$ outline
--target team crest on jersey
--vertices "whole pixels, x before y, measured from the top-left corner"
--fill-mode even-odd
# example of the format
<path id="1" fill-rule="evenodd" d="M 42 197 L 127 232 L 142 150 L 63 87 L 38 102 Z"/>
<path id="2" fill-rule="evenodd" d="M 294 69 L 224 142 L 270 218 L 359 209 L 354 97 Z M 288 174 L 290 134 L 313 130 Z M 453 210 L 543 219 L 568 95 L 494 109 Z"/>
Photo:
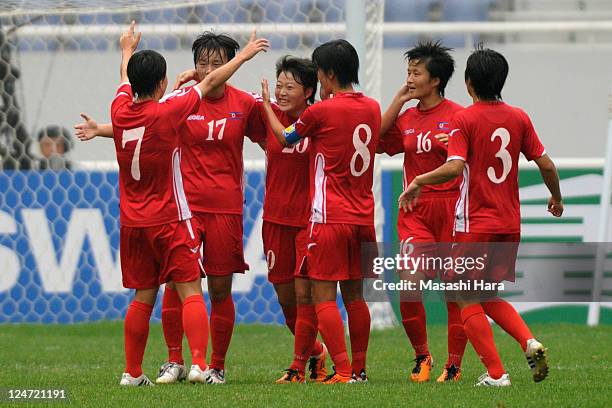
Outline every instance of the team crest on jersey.
<path id="1" fill-rule="evenodd" d="M 192 114 L 187 117 L 187 121 L 201 121 L 205 120 L 205 116 L 204 115 L 196 114 Z"/>
<path id="2" fill-rule="evenodd" d="M 438 129 L 441 130 L 449 130 L 449 122 L 439 122 L 437 126 Z"/>
<path id="3" fill-rule="evenodd" d="M 234 111 L 235 112 L 230 112 L 230 120 L 239 120 L 243 118 L 243 114 L 242 112 Z"/>
<path id="4" fill-rule="evenodd" d="M 409 129 L 403 131 L 403 135 L 407 136 L 408 135 L 413 134 L 415 133 L 415 129 L 413 128 Z"/>

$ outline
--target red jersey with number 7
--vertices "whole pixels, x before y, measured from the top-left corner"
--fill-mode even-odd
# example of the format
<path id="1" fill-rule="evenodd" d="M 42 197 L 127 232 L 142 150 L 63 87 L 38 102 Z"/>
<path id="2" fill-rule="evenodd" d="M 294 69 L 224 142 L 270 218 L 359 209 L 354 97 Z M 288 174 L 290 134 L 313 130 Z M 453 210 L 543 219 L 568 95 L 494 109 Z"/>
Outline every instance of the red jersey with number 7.
<path id="1" fill-rule="evenodd" d="M 530 118 L 522 109 L 508 105 L 502 102 L 476 102 L 475 104 L 457 113 L 451 122 L 452 134 L 449 141 L 448 160 L 458 159 L 465 161 L 464 177 L 456 207 L 454 231 L 483 233 L 512 234 L 520 232 L 520 208 L 518 184 L 518 164 L 519 154 L 523 153 L 528 160 L 533 160 L 541 157 L 545 154 L 545 150 L 536 133 Z"/>
<path id="2" fill-rule="evenodd" d="M 181 173 L 181 153 L 179 146 L 178 125 L 184 121 L 187 116 L 198 109 L 201 98 L 200 90 L 196 88 L 175 93 L 159 101 L 151 100 L 135 104 L 131 84 L 121 84 L 111 105 L 111 119 L 113 127 L 113 135 L 119 168 L 120 218 L 121 225 L 131 227 L 145 227 L 165 224 L 191 218 L 191 214 L 183 187 L 183 181 Z"/>
<path id="3" fill-rule="evenodd" d="M 310 162 L 311 222 L 320 223 L 337 223 L 374 226 L 374 200 L 372 190 L 375 153 L 379 138 L 381 114 L 378 102 L 357 92 L 358 93 L 341 93 L 308 107 L 292 126 L 300 138 L 310 138 L 311 142 Z M 285 132 L 292 132 L 291 126 Z"/>

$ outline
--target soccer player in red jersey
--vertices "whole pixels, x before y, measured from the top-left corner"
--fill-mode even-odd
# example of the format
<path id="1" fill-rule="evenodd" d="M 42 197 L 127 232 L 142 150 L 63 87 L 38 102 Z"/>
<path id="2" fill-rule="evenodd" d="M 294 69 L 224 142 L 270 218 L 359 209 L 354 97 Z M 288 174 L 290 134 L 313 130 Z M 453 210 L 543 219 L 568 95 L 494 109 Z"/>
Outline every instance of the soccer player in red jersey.
<path id="1" fill-rule="evenodd" d="M 150 381 L 142 372 L 141 366 L 148 335 L 150 317 L 160 284 L 173 281 L 183 306 L 181 316 L 192 354 L 192 366 L 187 378 L 193 382 L 204 382 L 203 372 L 207 369 L 206 352 L 208 338 L 207 311 L 201 291 L 199 257 L 200 237 L 195 234 L 192 216 L 183 187 L 178 131 L 178 124 L 198 109 L 202 98 L 225 81 L 244 63 L 269 45 L 266 40 L 255 40 L 254 33 L 248 45 L 236 60 L 191 88 L 159 101 L 167 86 L 166 63 L 163 57 L 154 51 L 145 50 L 134 53 L 141 35 L 134 33 L 135 21 L 129 30 L 121 36 L 122 61 L 120 69 L 121 84 L 111 105 L 112 130 L 119 167 L 121 263 L 124 287 L 135 289 L 135 296 L 128 309 L 125 320 L 126 369 L 119 384 L 127 386 L 152 385 Z"/>
<path id="2" fill-rule="evenodd" d="M 297 382 L 305 381 L 305 366 L 309 361 L 310 379 L 314 381 L 322 381 L 326 376 L 325 359 L 326 353 L 322 344 L 316 340 L 317 324 L 311 325 L 312 318 L 317 319 L 310 295 L 310 283 L 306 276 L 295 273 L 296 269 L 303 268 L 308 235 L 307 228 L 310 212 L 309 189 L 309 139 L 304 139 L 294 146 L 281 146 L 271 128 L 267 125 L 266 156 L 266 177 L 262 235 L 264 248 L 268 264 L 268 279 L 274 285 L 287 325 L 295 337 L 295 371 L 289 371 L 276 383 Z M 272 104 L 272 109 L 283 126 L 290 126 L 314 102 L 317 85 L 317 69 L 313 62 L 307 59 L 285 56 L 276 63 L 277 80 L 275 90 L 276 103 Z M 290 173 L 299 177 L 287 177 Z"/>
<path id="3" fill-rule="evenodd" d="M 501 92 L 508 73 L 508 63 L 500 53 L 492 50 L 479 48 L 469 56 L 465 72 L 466 87 L 475 104 L 456 114 L 452 120 L 447 162 L 435 170 L 416 177 L 400 197 L 400 204 L 405 210 L 412 211 L 424 186 L 445 183 L 463 174 L 464 179 L 456 206 L 454 242 L 465 243 L 475 242 L 516 243 L 520 240 L 520 206 L 518 190 L 518 153 L 523 153 L 528 160 L 534 160 L 551 195 L 548 204 L 548 210 L 553 216 L 560 217 L 564 211 L 556 167 L 545 151 L 527 114 L 519 108 L 508 105 L 502 101 Z M 492 332 L 486 316 L 494 320 L 499 326 L 517 340 L 524 352 L 536 382 L 544 380 L 548 373 L 545 349 L 534 337 L 522 318 L 510 304 L 498 297 L 483 301 L 461 300 L 459 304 L 466 334 L 488 371 L 481 376 L 477 385 L 490 386 L 510 386 L 510 378 L 504 369 L 496 349 Z M 501 266 L 507 268 L 506 274 L 514 274 L 515 253 L 510 262 L 494 265 L 498 273 Z"/>
<path id="4" fill-rule="evenodd" d="M 234 304 L 231 294 L 233 273 L 244 273 L 248 268 L 243 256 L 243 145 L 245 135 L 255 142 L 265 142 L 266 131 L 255 97 L 228 84 L 222 83 L 209 92 L 197 110 L 183 120 L 180 125 L 184 187 L 198 227 L 197 233 L 203 241 L 203 266 L 206 274 L 211 307 L 210 324 L 212 351 L 210 367 L 206 374 L 210 383 L 220 384 L 225 383 L 225 358 L 232 336 L 235 318 Z M 162 325 L 168 349 L 168 361 L 161 366 L 157 383 L 171 383 L 183 379 L 185 375 L 182 353 L 183 330 L 180 317 L 182 304 L 172 284 L 168 284 L 164 293 L 162 308 Z M 195 68 L 180 74 L 175 88 L 192 80 L 203 80 L 214 71 L 232 61 L 239 47 L 238 42 L 225 35 L 205 32 L 194 41 L 192 46 Z M 98 125 L 85 115 L 86 123 L 79 125 L 87 133 L 105 133 L 107 125 Z M 186 92 L 193 87 L 187 87 L 170 94 Z"/>
<path id="5" fill-rule="evenodd" d="M 281 145 L 291 146 L 306 138 L 310 139 L 310 184 L 312 204 L 306 262 L 306 268 L 311 284 L 311 292 L 320 331 L 337 370 L 322 382 L 327 384 L 366 381 L 366 357 L 370 326 L 370 313 L 362 294 L 361 243 L 376 242 L 374 226 L 374 201 L 372 191 L 374 157 L 379 135 L 381 117 L 378 102 L 353 90 L 353 85 L 358 83 L 359 58 L 353 46 L 345 40 L 335 40 L 317 47 L 312 54 L 312 60 L 317 66 L 318 78 L 324 93 L 333 97 L 308 107 L 294 124 L 285 129 L 274 113 L 268 97 L 264 97 L 264 107 L 269 124 Z M 342 320 L 335 300 L 339 282 L 348 317 L 352 356 L 352 365 L 347 352 Z M 264 95 L 268 84 L 263 81 Z"/>
<path id="6" fill-rule="evenodd" d="M 449 52 L 450 48 L 443 47 L 439 42 L 421 42 L 405 53 L 408 64 L 408 73 L 406 84 L 400 89 L 382 118 L 380 149 L 390 155 L 404 153 L 404 189 L 418 175 L 432 170 L 443 164 L 447 157 L 447 145 L 435 137 L 442 132 L 450 132 L 449 126 L 453 115 L 464 108 L 444 96 L 446 86 L 454 71 L 454 61 Z M 398 217 L 398 233 L 400 242 L 416 244 L 415 249 L 421 254 L 432 255 L 437 253 L 434 242 L 451 242 L 455 203 L 459 195 L 459 185 L 461 180 L 458 178 L 443 184 L 424 187 L 419 207 L 413 212 L 400 211 Z M 428 348 L 425 310 L 420 292 L 400 296 L 400 309 L 403 325 L 415 352 L 415 366 L 409 378 L 415 382 L 429 381 L 433 361 Z M 460 310 L 456 302 L 447 302 L 448 318 L 448 359 L 438 381 L 457 381 L 460 377 L 460 365 L 467 341 L 461 320 Z M 399 271 L 400 279 L 417 281 L 435 278 L 438 273 L 434 271 Z M 408 109 L 399 115 L 401 109 L 406 102 L 415 99 L 419 101 L 418 105 Z"/>

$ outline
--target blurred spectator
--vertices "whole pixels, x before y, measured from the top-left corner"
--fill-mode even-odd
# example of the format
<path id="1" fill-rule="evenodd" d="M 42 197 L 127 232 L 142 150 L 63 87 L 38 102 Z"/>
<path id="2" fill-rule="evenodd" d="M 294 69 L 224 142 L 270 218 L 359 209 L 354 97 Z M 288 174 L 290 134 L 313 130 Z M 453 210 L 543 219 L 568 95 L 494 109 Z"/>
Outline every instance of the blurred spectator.
<path id="1" fill-rule="evenodd" d="M 71 170 L 72 164 L 65 156 L 72 148 L 74 143 L 70 133 L 66 128 L 55 125 L 49 125 L 38 132 L 37 138 L 39 143 L 40 151 L 42 156 L 39 160 L 38 167 L 41 170 L 62 170 L 66 169 Z"/>

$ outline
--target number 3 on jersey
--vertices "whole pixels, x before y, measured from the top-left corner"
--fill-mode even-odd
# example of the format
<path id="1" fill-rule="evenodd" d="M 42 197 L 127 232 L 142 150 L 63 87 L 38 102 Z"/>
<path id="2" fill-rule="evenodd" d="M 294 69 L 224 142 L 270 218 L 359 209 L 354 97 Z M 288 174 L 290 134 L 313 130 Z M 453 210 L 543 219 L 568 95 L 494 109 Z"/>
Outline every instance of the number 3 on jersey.
<path id="1" fill-rule="evenodd" d="M 368 169 L 370 165 L 371 159 L 370 153 L 367 147 L 372 138 L 372 132 L 370 127 L 366 124 L 360 124 L 354 129 L 353 136 L 353 144 L 355 148 L 355 152 L 351 159 L 350 166 L 351 174 L 356 177 L 363 175 Z M 357 157 L 361 158 L 363 163 L 361 169 L 357 171 Z M 361 136 L 361 130 L 365 130 L 365 141 L 362 141 Z"/>
<path id="2" fill-rule="evenodd" d="M 498 136 L 501 140 L 501 145 L 494 157 L 501 159 L 503 168 L 501 176 L 498 178 L 493 167 L 491 165 L 487 170 L 487 176 L 494 184 L 499 184 L 505 181 L 512 167 L 512 159 L 508 150 L 506 149 L 510 142 L 510 135 L 507 129 L 503 128 L 498 128 L 493 133 L 490 139 L 492 143 Z"/>
<path id="3" fill-rule="evenodd" d="M 122 134 L 122 148 L 124 148 L 128 142 L 136 141 L 137 142 L 132 161 L 131 168 L 131 174 L 133 178 L 137 181 L 139 181 L 141 177 L 139 162 L 140 153 L 144 134 L 145 130 L 145 126 L 136 128 L 124 130 Z"/>

